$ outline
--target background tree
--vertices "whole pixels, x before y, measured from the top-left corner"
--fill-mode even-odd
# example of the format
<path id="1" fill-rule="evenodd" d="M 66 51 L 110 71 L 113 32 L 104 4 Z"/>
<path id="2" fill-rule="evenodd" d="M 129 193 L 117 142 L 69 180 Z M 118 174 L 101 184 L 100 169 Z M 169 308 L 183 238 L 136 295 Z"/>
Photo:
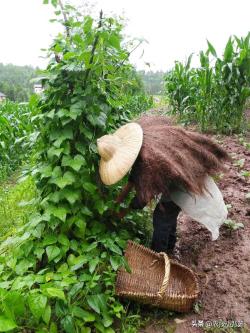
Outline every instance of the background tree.
<path id="1" fill-rule="evenodd" d="M 7 98 L 12 101 L 23 102 L 28 100 L 30 96 L 33 92 L 33 83 L 29 81 L 36 76 L 36 72 L 39 68 L 34 68 L 30 66 L 18 66 L 10 64 L 5 65 L 0 62 L 0 91 L 6 94 Z"/>
<path id="2" fill-rule="evenodd" d="M 138 71 L 138 74 L 141 78 L 144 84 L 145 89 L 147 92 L 148 93 L 152 95 L 159 95 L 163 93 L 164 87 L 163 82 L 165 73 L 162 71 L 157 71 L 155 72 L 151 71 L 145 72 L 147 71 Z"/>

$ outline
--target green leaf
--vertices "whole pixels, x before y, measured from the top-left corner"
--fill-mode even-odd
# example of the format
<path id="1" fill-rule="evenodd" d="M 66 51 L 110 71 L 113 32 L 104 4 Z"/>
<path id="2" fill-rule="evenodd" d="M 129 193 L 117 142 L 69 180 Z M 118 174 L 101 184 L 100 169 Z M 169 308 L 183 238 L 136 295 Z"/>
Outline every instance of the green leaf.
<path id="1" fill-rule="evenodd" d="M 81 142 L 77 142 L 75 145 L 76 150 L 82 154 L 84 155 L 86 151 L 86 146 Z M 93 134 L 89 133 L 91 134 L 91 139 Z"/>
<path id="2" fill-rule="evenodd" d="M 47 151 L 48 157 L 50 159 L 54 157 L 54 156 L 59 157 L 63 151 L 63 148 L 59 148 L 51 147 L 52 148 L 48 149 L 48 153 Z"/>
<path id="3" fill-rule="evenodd" d="M 81 211 L 83 215 L 90 216 L 90 217 L 94 214 L 92 212 L 88 207 L 84 206 L 85 207 L 82 207 Z"/>
<path id="4" fill-rule="evenodd" d="M 99 258 L 94 258 L 94 259 L 90 261 L 89 266 L 89 270 L 91 274 L 95 271 L 96 267 L 97 266 L 99 262 Z"/>
<path id="5" fill-rule="evenodd" d="M 51 287 L 44 289 L 44 293 L 45 291 L 46 293 L 49 297 L 53 297 L 58 298 L 62 300 L 66 300 L 65 299 L 64 291 L 60 289 L 52 287 Z"/>
<path id="6" fill-rule="evenodd" d="M 78 270 L 80 268 L 88 261 L 87 258 L 81 255 L 82 256 L 75 257 L 75 256 L 71 254 L 68 258 L 68 263 L 70 267 L 71 265 L 70 270 L 73 271 Z"/>
<path id="7" fill-rule="evenodd" d="M 93 21 L 93 20 L 90 16 L 86 16 L 84 20 L 84 28 L 83 26 L 84 32 L 85 34 L 89 33 L 92 27 Z"/>
<path id="8" fill-rule="evenodd" d="M 107 243 L 106 247 L 113 252 L 118 254 L 121 255 L 122 255 L 122 252 L 120 248 L 116 245 L 112 239 L 108 239 L 106 245 Z"/>
<path id="9" fill-rule="evenodd" d="M 43 178 L 50 177 L 52 174 L 52 166 L 46 166 L 42 167 L 39 171 L 41 174 L 41 178 Z"/>
<path id="10" fill-rule="evenodd" d="M 75 57 L 77 55 L 73 52 L 67 52 L 63 55 L 63 59 L 66 60 L 68 60 Z"/>
<path id="11" fill-rule="evenodd" d="M 58 0 L 51 0 L 52 5 L 55 7 L 57 7 L 57 4 Z"/>
<path id="12" fill-rule="evenodd" d="M 74 321 L 72 317 L 68 315 L 64 317 L 61 321 L 63 327 L 65 332 L 68 333 L 75 333 Z"/>
<path id="13" fill-rule="evenodd" d="M 45 251 L 43 248 L 36 248 L 34 251 L 34 253 L 39 260 L 43 259 L 42 258 L 42 256 Z"/>
<path id="14" fill-rule="evenodd" d="M 72 312 L 73 316 L 75 316 L 82 319 L 86 322 L 91 322 L 95 321 L 95 316 L 91 313 L 88 311 L 84 310 L 78 306 L 73 306 L 72 308 Z"/>
<path id="15" fill-rule="evenodd" d="M 76 103 L 72 105 L 71 104 L 69 115 L 72 119 L 76 120 L 78 116 L 80 116 L 81 115 L 83 111 L 85 106 L 84 103 L 80 102 L 78 102 Z"/>
<path id="16" fill-rule="evenodd" d="M 12 330 L 17 327 L 17 324 L 13 321 L 14 320 L 3 315 L 0 315 L 0 332 L 7 332 Z"/>
<path id="17" fill-rule="evenodd" d="M 72 128 L 68 127 L 66 129 L 65 127 L 62 131 L 56 132 L 57 133 L 50 136 L 54 137 L 52 138 L 57 140 L 52 144 L 56 147 L 59 148 L 64 141 L 68 139 L 71 140 L 73 139 L 73 132 Z"/>
<path id="18" fill-rule="evenodd" d="M 41 294 L 35 293 L 28 295 L 28 304 L 30 309 L 32 313 L 35 318 L 40 319 L 44 313 L 46 307 L 47 301 L 47 297 Z"/>
<path id="19" fill-rule="evenodd" d="M 50 247 L 49 245 L 46 249 L 46 251 L 48 258 L 49 262 L 53 260 L 58 256 L 59 256 L 60 252 L 60 248 L 56 246 L 52 245 Z"/>
<path id="20" fill-rule="evenodd" d="M 81 219 L 78 219 L 75 223 L 75 224 L 77 228 L 77 236 L 81 238 L 84 238 L 85 236 L 86 226 L 86 222 Z"/>
<path id="21" fill-rule="evenodd" d="M 225 62 L 231 62 L 233 55 L 233 44 L 231 38 L 232 37 L 230 37 L 227 43 L 226 47 L 224 51 L 224 58 Z"/>
<path id="22" fill-rule="evenodd" d="M 89 295 L 86 297 L 88 305 L 96 312 L 99 313 L 97 314 L 103 313 L 107 311 L 107 305 L 106 300 L 107 302 L 106 296 L 103 294 L 99 294 L 95 295 Z"/>
<path id="23" fill-rule="evenodd" d="M 53 183 L 57 185 L 58 187 L 62 189 L 68 185 L 69 185 L 73 184 L 76 180 L 74 174 L 71 172 L 67 171 L 63 176 L 63 177 L 58 178 L 54 180 L 53 179 Z"/>
<path id="24" fill-rule="evenodd" d="M 44 312 L 42 316 L 42 318 L 47 325 L 50 321 L 51 315 L 51 309 L 50 305 L 47 305 Z"/>
<path id="25" fill-rule="evenodd" d="M 52 110 L 46 114 L 47 117 L 53 119 L 55 115 L 55 110 L 54 109 Z"/>
<path id="26" fill-rule="evenodd" d="M 62 221 L 65 222 L 68 211 L 66 208 L 62 207 L 50 206 L 49 210 L 48 211 L 53 215 L 58 218 Z"/>
<path id="27" fill-rule="evenodd" d="M 60 200 L 60 191 L 56 191 L 52 193 L 49 195 L 49 201 L 53 202 L 54 203 L 58 203 Z"/>
<path id="28" fill-rule="evenodd" d="M 57 178 L 62 176 L 62 170 L 60 166 L 56 166 L 53 170 L 52 173 L 52 178 Z"/>
<path id="29" fill-rule="evenodd" d="M 63 245 L 68 247 L 70 246 L 70 242 L 68 238 L 65 236 L 67 235 L 61 234 L 58 236 L 58 242 Z"/>
<path id="30" fill-rule="evenodd" d="M 18 275 L 24 275 L 22 274 L 27 273 L 28 269 L 34 265 L 34 261 L 28 259 L 24 259 L 22 260 L 16 265 L 15 270 Z"/>
<path id="31" fill-rule="evenodd" d="M 58 333 L 57 326 L 55 322 L 52 322 L 50 326 L 49 333 Z"/>
<path id="32" fill-rule="evenodd" d="M 120 49 L 120 39 L 119 35 L 116 35 L 112 34 L 109 39 L 110 46 L 111 44 L 114 48 L 119 49 Z"/>
<path id="33" fill-rule="evenodd" d="M 76 171 L 79 171 L 83 165 L 86 165 L 86 162 L 82 155 L 77 155 L 73 158 L 72 158 L 69 156 L 64 156 L 62 160 L 62 166 L 69 166 Z"/>
<path id="34" fill-rule="evenodd" d="M 15 291 L 8 291 L 7 295 L 6 293 L 5 301 L 8 306 L 13 312 L 15 316 L 24 316 L 25 312 L 25 300 L 23 296 L 19 292 Z"/>
<path id="35" fill-rule="evenodd" d="M 103 313 L 103 320 L 102 322 L 105 328 L 109 327 L 113 322 L 113 320 L 111 316 L 106 313 Z"/>
<path id="36" fill-rule="evenodd" d="M 95 202 L 95 206 L 94 207 L 98 210 L 99 214 L 103 214 L 103 212 L 107 210 L 109 208 L 108 205 L 107 206 L 103 200 L 99 200 Z"/>
<path id="37" fill-rule="evenodd" d="M 209 51 L 213 56 L 217 58 L 217 54 L 215 49 L 211 43 L 207 40 L 208 48 Z"/>
<path id="38" fill-rule="evenodd" d="M 80 200 L 81 196 L 81 195 L 80 191 L 79 191 L 72 189 L 73 190 L 67 188 L 63 189 L 60 193 L 60 198 L 64 198 L 68 200 L 67 201 L 71 204 L 73 204 L 78 200 Z"/>
<path id="39" fill-rule="evenodd" d="M 56 243 L 57 241 L 57 237 L 54 235 L 48 234 L 44 237 L 43 242 L 43 246 L 51 245 Z"/>
<path id="40" fill-rule="evenodd" d="M 112 267 L 116 272 L 117 270 L 121 265 L 121 257 L 116 256 L 112 256 L 110 258 L 110 262 Z"/>
<path id="41" fill-rule="evenodd" d="M 81 333 L 91 333 L 91 328 L 87 327 L 82 327 L 81 329 Z"/>
<path id="42" fill-rule="evenodd" d="M 101 112 L 99 116 L 97 117 L 96 118 L 96 125 L 101 126 L 99 127 L 104 127 L 106 126 L 107 116 L 105 113 Z"/>
<path id="43" fill-rule="evenodd" d="M 58 116 L 56 117 L 62 118 L 66 116 L 68 116 L 69 112 L 69 110 L 65 109 L 59 109 L 56 114 Z M 54 137 L 53 139 L 55 139 Z"/>
<path id="44" fill-rule="evenodd" d="M 82 185 L 84 189 L 92 194 L 94 194 L 96 191 L 97 190 L 97 186 L 91 183 L 87 182 L 84 182 L 86 183 L 82 183 L 84 184 Z"/>

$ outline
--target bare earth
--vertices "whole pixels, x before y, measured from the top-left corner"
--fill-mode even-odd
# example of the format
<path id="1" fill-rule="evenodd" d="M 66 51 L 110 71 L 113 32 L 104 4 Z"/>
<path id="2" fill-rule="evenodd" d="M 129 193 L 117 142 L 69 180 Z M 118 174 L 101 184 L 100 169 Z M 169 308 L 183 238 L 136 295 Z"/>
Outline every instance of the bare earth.
<path id="1" fill-rule="evenodd" d="M 242 170 L 250 171 L 250 150 L 244 147 L 236 136 L 229 137 L 220 137 L 221 143 L 229 152 L 234 154 L 233 162 L 228 163 L 228 171 L 219 182 L 219 188 L 222 190 L 225 202 L 232 206 L 229 210 L 229 218 L 237 222 L 242 222 L 245 228 L 230 232 L 225 226 L 221 226 L 219 239 L 215 241 L 211 241 L 210 233 L 201 225 L 185 216 L 180 216 L 178 226 L 179 239 L 176 247 L 179 252 L 179 261 L 194 270 L 198 276 L 201 292 L 198 300 L 201 305 L 198 313 L 194 312 L 186 315 L 176 315 L 172 321 L 173 326 L 172 330 L 168 324 L 163 327 L 156 324 L 151 324 L 141 331 L 143 333 L 162 333 L 166 332 L 189 333 L 204 332 L 204 329 L 192 326 L 192 321 L 199 320 L 211 321 L 220 319 L 225 321 L 234 320 L 238 321 L 242 320 L 249 328 L 246 328 L 244 332 L 250 332 L 250 201 L 245 198 L 246 194 L 250 192 L 250 177 L 245 177 L 240 174 Z M 233 164 L 239 159 L 245 159 L 243 168 Z M 222 329 L 215 332 L 224 332 Z"/>

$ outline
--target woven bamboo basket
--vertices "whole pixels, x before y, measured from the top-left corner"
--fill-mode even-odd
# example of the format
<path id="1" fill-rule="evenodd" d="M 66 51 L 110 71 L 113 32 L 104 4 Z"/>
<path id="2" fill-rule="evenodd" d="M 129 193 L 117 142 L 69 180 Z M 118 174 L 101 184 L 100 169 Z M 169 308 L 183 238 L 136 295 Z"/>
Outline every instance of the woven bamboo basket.
<path id="1" fill-rule="evenodd" d="M 128 241 L 127 247 L 125 253 L 125 257 L 131 270 L 131 274 L 122 267 L 118 272 L 116 282 L 116 293 L 118 296 L 125 297 L 143 303 L 178 312 L 187 312 L 191 310 L 193 303 L 197 297 L 199 292 L 198 282 L 194 273 L 187 267 L 174 261 L 169 259 L 165 253 L 157 253 L 141 245 Z"/>

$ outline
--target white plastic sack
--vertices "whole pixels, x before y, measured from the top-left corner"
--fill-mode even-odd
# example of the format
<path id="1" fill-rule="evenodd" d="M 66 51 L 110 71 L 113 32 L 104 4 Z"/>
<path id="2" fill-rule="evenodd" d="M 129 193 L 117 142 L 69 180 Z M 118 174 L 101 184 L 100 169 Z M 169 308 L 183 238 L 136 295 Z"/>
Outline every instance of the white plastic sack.
<path id="1" fill-rule="evenodd" d="M 226 207 L 221 193 L 217 186 L 212 178 L 208 176 L 205 182 L 208 191 L 201 195 L 197 195 L 179 190 L 174 192 L 170 194 L 171 200 L 177 204 L 182 210 L 182 211 L 193 219 L 202 224 L 212 233 L 212 240 L 216 240 L 219 236 L 219 229 L 227 217 L 228 212 Z"/>

